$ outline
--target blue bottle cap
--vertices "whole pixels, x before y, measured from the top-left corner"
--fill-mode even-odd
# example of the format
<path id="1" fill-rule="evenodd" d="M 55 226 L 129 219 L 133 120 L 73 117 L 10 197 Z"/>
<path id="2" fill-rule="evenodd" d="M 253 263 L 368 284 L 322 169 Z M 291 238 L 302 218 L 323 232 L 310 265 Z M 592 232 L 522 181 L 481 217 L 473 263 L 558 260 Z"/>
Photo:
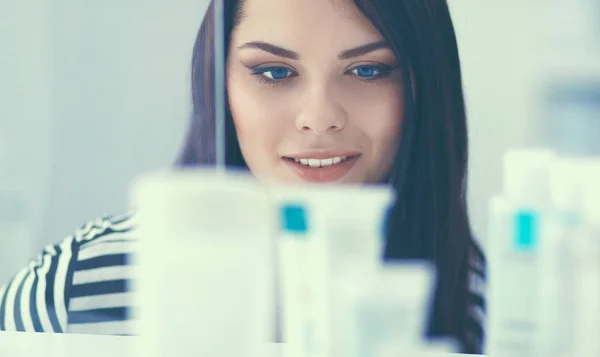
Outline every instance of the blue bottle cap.
<path id="1" fill-rule="evenodd" d="M 520 211 L 515 214 L 513 223 L 514 227 L 514 239 L 513 243 L 515 248 L 517 251 L 530 253 L 536 251 L 539 243 L 539 217 L 534 211 Z"/>
<path id="2" fill-rule="evenodd" d="M 280 214 L 281 226 L 283 231 L 300 234 L 306 233 L 308 229 L 307 226 L 306 210 L 302 205 L 298 204 L 285 204 L 281 207 Z"/>

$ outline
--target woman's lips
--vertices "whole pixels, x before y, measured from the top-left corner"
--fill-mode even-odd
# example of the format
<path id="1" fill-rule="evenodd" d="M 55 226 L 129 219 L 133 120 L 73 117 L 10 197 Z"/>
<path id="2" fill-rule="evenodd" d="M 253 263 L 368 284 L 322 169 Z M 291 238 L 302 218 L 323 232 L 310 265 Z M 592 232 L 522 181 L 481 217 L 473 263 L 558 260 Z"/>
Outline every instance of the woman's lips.
<path id="1" fill-rule="evenodd" d="M 284 157 L 284 160 L 300 178 L 308 182 L 319 183 L 335 182 L 340 179 L 352 169 L 360 156 L 360 154 L 356 154 L 356 155 L 343 157 L 341 162 L 334 163 L 341 160 L 330 156 L 327 158 L 312 158 L 313 160 L 303 158 L 303 159 Z M 317 163 L 314 159 L 320 159 L 321 163 Z M 325 166 L 318 166 L 322 163 Z M 298 160 L 302 160 L 302 162 L 297 162 Z"/>

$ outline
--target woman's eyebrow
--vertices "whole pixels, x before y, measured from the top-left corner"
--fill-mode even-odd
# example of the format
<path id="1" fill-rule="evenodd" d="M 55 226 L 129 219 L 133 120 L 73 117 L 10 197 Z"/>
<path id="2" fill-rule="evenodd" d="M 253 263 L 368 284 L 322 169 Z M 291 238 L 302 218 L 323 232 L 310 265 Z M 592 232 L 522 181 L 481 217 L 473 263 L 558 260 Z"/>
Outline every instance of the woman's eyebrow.
<path id="1" fill-rule="evenodd" d="M 298 53 L 291 50 L 280 47 L 266 42 L 260 41 L 253 41 L 251 42 L 247 42 L 242 45 L 238 46 L 238 49 L 242 49 L 249 48 L 258 49 L 272 54 L 280 57 L 287 58 L 293 60 L 298 60 L 300 57 Z"/>
<path id="2" fill-rule="evenodd" d="M 239 49 L 244 49 L 249 48 L 261 50 L 277 56 L 293 60 L 299 60 L 300 56 L 297 52 L 269 43 L 262 41 L 252 41 L 243 44 L 237 47 Z M 390 48 L 386 41 L 379 41 L 370 43 L 344 51 L 338 55 L 338 59 L 348 59 L 364 55 L 382 48 Z"/>
<path id="3" fill-rule="evenodd" d="M 345 51 L 338 55 L 338 59 L 348 59 L 361 56 L 382 48 L 390 48 L 386 41 L 379 41 L 370 43 L 351 49 Z"/>

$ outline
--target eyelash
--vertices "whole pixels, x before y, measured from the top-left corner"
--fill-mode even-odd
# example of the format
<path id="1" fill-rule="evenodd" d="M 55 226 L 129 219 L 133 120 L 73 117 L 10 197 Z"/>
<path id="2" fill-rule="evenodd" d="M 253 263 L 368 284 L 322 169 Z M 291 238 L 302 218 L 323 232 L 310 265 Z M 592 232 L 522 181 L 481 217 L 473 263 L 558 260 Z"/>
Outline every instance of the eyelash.
<path id="1" fill-rule="evenodd" d="M 259 82 L 272 85 L 277 86 L 298 75 L 296 72 L 284 66 L 268 66 L 266 67 L 257 67 L 251 68 L 253 74 Z M 365 68 L 372 69 L 378 72 L 378 74 L 368 78 L 361 77 L 356 74 L 353 76 L 364 82 L 370 83 L 377 82 L 389 79 L 390 75 L 395 70 L 392 67 L 380 65 L 359 65 L 345 72 L 350 73 L 360 68 Z M 275 70 L 280 70 L 284 69 L 293 74 L 285 78 L 278 80 L 271 79 L 264 76 L 264 74 Z"/>

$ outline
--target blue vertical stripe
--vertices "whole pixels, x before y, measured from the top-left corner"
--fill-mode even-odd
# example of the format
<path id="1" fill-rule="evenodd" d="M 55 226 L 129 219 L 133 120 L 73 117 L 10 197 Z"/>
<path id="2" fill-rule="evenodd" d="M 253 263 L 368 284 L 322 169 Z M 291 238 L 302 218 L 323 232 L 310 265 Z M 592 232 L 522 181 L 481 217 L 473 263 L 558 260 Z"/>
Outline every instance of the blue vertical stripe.
<path id="1" fill-rule="evenodd" d="M 30 314 L 35 332 L 44 332 L 41 323 L 37 306 L 36 295 L 38 287 L 39 275 L 39 271 L 38 273 L 39 266 L 37 266 L 33 269 L 33 273 L 35 277 L 30 291 L 30 295 L 29 304 Z M 43 257 L 42 260 L 43 262 Z"/>
<path id="2" fill-rule="evenodd" d="M 73 283 L 74 267 L 78 259 L 79 245 L 76 239 L 73 239 L 71 243 L 71 259 L 70 259 L 66 275 L 65 284 L 64 298 L 66 309 L 66 311 L 69 311 L 70 301 L 70 296 Z"/>
<path id="3" fill-rule="evenodd" d="M 0 331 L 5 331 L 6 327 L 5 328 L 6 310 L 6 302 L 8 294 L 14 280 L 14 278 L 6 285 L 6 289 L 3 295 L 2 300 L 0 303 Z"/>
<path id="4" fill-rule="evenodd" d="M 56 311 L 55 305 L 54 294 L 55 276 L 57 271 L 58 263 L 61 250 L 59 246 L 55 246 L 56 251 L 56 255 L 53 256 L 51 260 L 51 266 L 45 278 L 47 283 L 46 286 L 45 297 L 47 308 L 48 315 L 53 328 L 54 332 L 63 332 L 61 327 L 59 321 Z"/>
<path id="5" fill-rule="evenodd" d="M 26 274 L 21 281 L 19 286 L 15 297 L 14 308 L 14 316 L 16 332 L 17 331 L 23 332 L 25 330 L 24 327 L 21 311 L 22 311 L 21 300 L 22 293 L 25 283 L 28 278 L 28 274 Z"/>
<path id="6" fill-rule="evenodd" d="M 515 214 L 513 223 L 514 227 L 514 231 L 513 235 L 514 239 L 513 243 L 516 250 L 524 252 L 532 252 L 537 249 L 539 241 L 539 217 L 535 212 L 529 211 L 520 211 Z"/>

